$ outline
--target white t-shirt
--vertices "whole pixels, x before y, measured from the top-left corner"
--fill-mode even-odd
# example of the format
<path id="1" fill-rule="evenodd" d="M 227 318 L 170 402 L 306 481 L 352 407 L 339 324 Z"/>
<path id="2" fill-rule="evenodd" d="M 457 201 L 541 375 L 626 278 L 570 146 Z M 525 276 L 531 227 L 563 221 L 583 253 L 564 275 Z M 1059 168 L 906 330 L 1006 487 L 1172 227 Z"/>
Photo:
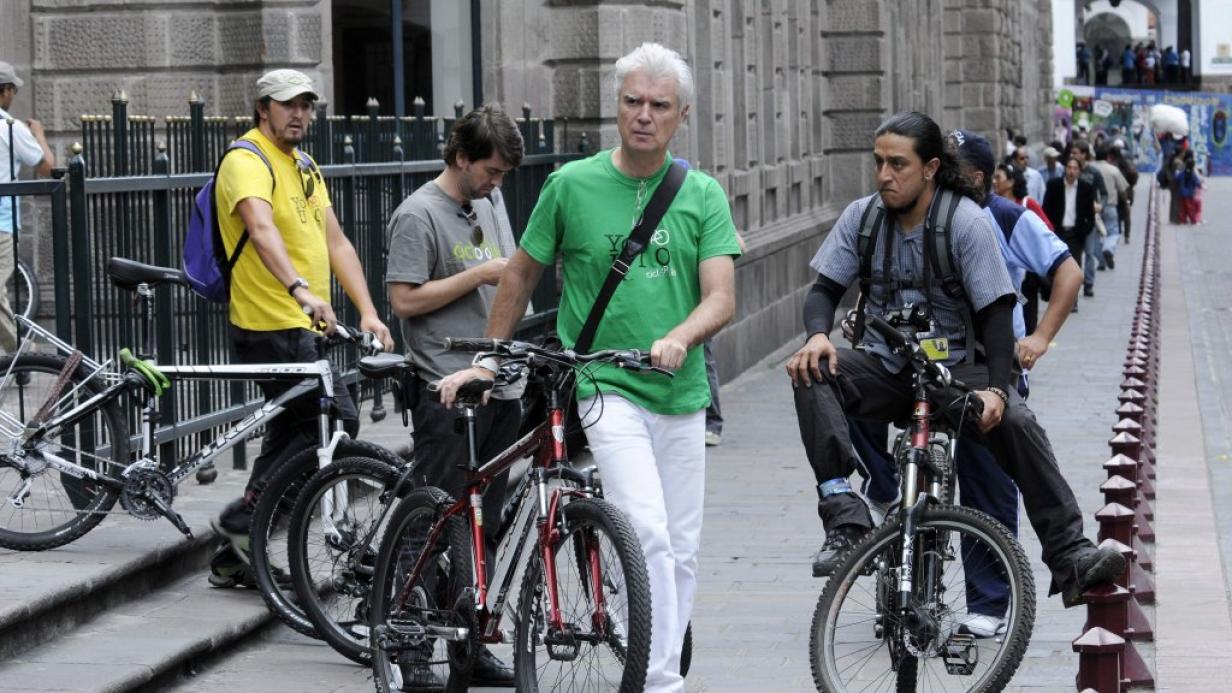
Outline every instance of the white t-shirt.
<path id="1" fill-rule="evenodd" d="M 33 167 L 40 163 L 44 157 L 43 150 L 25 123 L 19 119 L 14 119 L 11 130 L 6 121 L 10 116 L 4 109 L 0 109 L 0 183 L 9 182 L 16 178 L 15 173 L 19 173 L 22 166 Z M 14 227 L 12 198 L 7 197 L 0 199 L 0 232 L 12 233 Z M 14 144 L 12 149 L 13 167 L 10 170 L 10 138 Z"/>

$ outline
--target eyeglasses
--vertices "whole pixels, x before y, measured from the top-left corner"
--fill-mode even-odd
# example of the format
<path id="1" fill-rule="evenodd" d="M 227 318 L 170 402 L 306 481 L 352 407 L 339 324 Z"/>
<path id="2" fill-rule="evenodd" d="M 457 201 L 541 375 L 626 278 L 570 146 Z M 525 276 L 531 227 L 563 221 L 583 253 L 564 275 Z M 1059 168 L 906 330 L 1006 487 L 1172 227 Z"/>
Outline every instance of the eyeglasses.
<path id="1" fill-rule="evenodd" d="M 301 158 L 297 158 L 297 168 L 300 174 L 302 189 L 304 193 L 305 200 L 310 200 L 315 192 L 315 179 L 318 174 L 316 170 L 307 162 Z"/>
<path id="2" fill-rule="evenodd" d="M 478 222 L 478 214 L 469 203 L 462 204 L 462 211 L 457 215 L 467 220 L 472 226 L 471 242 L 473 246 L 480 247 L 484 241 L 484 232 L 482 227 Z"/>

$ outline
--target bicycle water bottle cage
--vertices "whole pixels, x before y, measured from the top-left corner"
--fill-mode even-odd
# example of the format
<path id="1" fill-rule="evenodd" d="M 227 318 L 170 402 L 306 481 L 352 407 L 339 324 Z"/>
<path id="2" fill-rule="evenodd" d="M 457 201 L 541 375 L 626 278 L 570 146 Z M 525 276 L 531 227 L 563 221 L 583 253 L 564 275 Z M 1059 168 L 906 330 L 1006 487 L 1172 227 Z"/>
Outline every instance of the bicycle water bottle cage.
<path id="1" fill-rule="evenodd" d="M 137 359 L 128 348 L 122 348 L 119 353 L 120 359 L 124 366 L 142 377 L 142 385 L 156 396 L 160 396 L 170 388 L 171 384 L 170 379 L 164 374 L 152 363 L 145 360 Z"/>

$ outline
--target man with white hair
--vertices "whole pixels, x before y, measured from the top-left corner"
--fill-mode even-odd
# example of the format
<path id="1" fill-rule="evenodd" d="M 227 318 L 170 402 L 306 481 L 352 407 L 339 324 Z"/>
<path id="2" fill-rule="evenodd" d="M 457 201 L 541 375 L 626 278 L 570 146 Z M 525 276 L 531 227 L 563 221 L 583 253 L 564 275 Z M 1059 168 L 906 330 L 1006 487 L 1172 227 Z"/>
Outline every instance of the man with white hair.
<path id="1" fill-rule="evenodd" d="M 705 410 L 710 398 L 701 345 L 731 319 L 734 311 L 734 257 L 740 254 L 727 197 L 715 179 L 690 169 L 644 251 L 631 264 L 598 324 L 590 350 L 635 348 L 650 352 L 652 364 L 676 371 L 673 379 L 610 368 L 594 371 L 594 378 L 579 379 L 577 397 L 591 451 L 601 471 L 605 496 L 629 517 L 645 553 L 651 588 L 652 630 L 646 691 L 684 691 L 679 669 L 683 638 L 693 605 L 704 496 Z M 517 251 L 502 275 L 487 327 L 487 337 L 507 338 L 512 334 L 545 267 L 562 258 L 564 280 L 557 326 L 563 344 L 573 347 L 613 261 L 673 163 L 667 146 L 688 112 L 694 84 L 689 67 L 675 51 L 647 42 L 616 62 L 618 146 L 560 168 L 545 183 Z M 449 376 L 441 382 L 442 401 L 451 402 L 458 386 L 478 377 L 493 378 L 493 370 L 476 366 Z"/>

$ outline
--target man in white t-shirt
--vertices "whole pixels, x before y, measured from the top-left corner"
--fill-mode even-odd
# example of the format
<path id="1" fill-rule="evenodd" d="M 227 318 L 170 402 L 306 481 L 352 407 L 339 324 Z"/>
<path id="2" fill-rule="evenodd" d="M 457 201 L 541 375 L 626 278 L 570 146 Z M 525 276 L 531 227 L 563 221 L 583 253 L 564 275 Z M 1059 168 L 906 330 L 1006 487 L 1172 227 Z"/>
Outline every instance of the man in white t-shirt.
<path id="1" fill-rule="evenodd" d="M 10 182 L 15 179 L 23 166 L 32 168 L 38 176 L 47 176 L 54 164 L 54 156 L 47 142 L 41 123 L 33 119 L 22 121 L 9 115 L 9 111 L 17 93 L 24 83 L 16 74 L 12 64 L 0 61 L 0 183 Z M 20 223 L 18 198 L 14 197 L 0 198 L 0 348 L 9 353 L 16 349 L 16 331 L 13 314 L 7 295 L 7 279 L 14 270 L 15 263 L 13 251 L 12 234 Z"/>

